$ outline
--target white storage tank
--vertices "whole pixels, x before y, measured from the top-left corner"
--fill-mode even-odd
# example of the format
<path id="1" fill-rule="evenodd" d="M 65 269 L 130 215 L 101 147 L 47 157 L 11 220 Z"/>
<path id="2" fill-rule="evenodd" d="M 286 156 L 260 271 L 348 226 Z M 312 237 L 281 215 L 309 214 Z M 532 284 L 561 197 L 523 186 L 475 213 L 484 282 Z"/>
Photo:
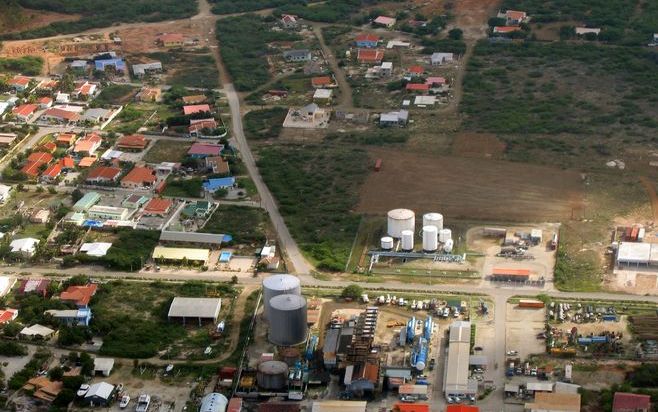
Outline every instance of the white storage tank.
<path id="1" fill-rule="evenodd" d="M 437 231 L 443 229 L 443 215 L 439 213 L 427 213 L 423 215 L 423 226 L 435 226 L 437 229 Z"/>
<path id="2" fill-rule="evenodd" d="M 414 212 L 408 209 L 393 209 L 388 212 L 387 217 L 387 234 L 394 238 L 402 238 L 402 231 L 407 230 L 415 231 L 415 216 Z"/>
<path id="3" fill-rule="evenodd" d="M 447 240 L 452 239 L 451 229 L 440 229 L 439 232 L 439 240 L 441 243 L 445 243 Z"/>
<path id="4" fill-rule="evenodd" d="M 454 243 L 452 239 L 449 239 L 444 243 L 443 248 L 444 252 L 447 253 L 451 253 L 453 249 L 454 245 Z"/>
<path id="5" fill-rule="evenodd" d="M 300 280 L 295 276 L 287 274 L 282 274 L 278 275 L 275 275 L 264 278 L 262 283 L 263 287 L 264 317 L 269 320 L 269 314 L 271 310 L 270 302 L 273 297 L 283 294 L 288 294 L 301 295 L 301 287 Z"/>
<path id="6" fill-rule="evenodd" d="M 438 248 L 438 231 L 436 227 L 432 225 L 428 225 L 423 227 L 422 236 L 423 250 L 430 252 L 435 252 Z"/>
<path id="7" fill-rule="evenodd" d="M 227 398 L 221 393 L 214 392 L 206 395 L 202 398 L 201 404 L 199 412 L 225 412 L 228 402 Z"/>
<path id="8" fill-rule="evenodd" d="M 307 336 L 307 305 L 306 300 L 303 296 L 290 294 L 283 294 L 273 297 L 270 301 L 271 310 L 269 316 L 269 330 L 268 337 L 270 342 L 279 346 L 294 346 L 305 341 Z"/>
<path id="9" fill-rule="evenodd" d="M 401 249 L 406 251 L 410 251 L 413 250 L 414 246 L 414 232 L 411 230 L 403 230 L 401 233 Z"/>
<path id="10" fill-rule="evenodd" d="M 389 250 L 393 249 L 394 245 L 394 241 L 392 237 L 388 236 L 386 236 L 381 238 L 381 249 L 385 250 Z"/>

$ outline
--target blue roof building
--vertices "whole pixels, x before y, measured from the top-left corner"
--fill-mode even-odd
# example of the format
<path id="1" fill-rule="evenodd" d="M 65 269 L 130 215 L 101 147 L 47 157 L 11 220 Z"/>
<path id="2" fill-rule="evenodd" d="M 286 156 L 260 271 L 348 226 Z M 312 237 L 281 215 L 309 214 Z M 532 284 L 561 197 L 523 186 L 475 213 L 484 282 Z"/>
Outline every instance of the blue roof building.
<path id="1" fill-rule="evenodd" d="M 105 71 L 107 67 L 114 67 L 116 71 L 126 71 L 126 65 L 124 60 L 119 58 L 112 58 L 114 59 L 109 59 L 97 60 L 94 62 L 96 70 Z"/>
<path id="2" fill-rule="evenodd" d="M 60 310 L 49 310 L 44 313 L 49 314 L 62 323 L 68 326 L 89 326 L 90 321 L 92 317 L 91 309 L 87 308 L 78 308 L 80 309 Z"/>
<path id="3" fill-rule="evenodd" d="M 203 187 L 205 191 L 213 193 L 219 189 L 223 188 L 227 189 L 233 187 L 235 183 L 235 177 L 226 177 L 224 178 L 214 178 L 210 179 L 206 182 L 203 183 Z"/>

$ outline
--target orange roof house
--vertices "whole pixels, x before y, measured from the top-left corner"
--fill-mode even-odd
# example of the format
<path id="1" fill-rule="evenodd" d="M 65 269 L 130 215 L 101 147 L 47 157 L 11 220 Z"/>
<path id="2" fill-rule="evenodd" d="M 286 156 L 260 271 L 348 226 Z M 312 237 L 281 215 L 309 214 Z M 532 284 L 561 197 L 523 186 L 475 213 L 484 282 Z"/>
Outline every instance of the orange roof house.
<path id="1" fill-rule="evenodd" d="M 62 147 L 69 147 L 74 143 L 77 138 L 76 134 L 72 133 L 61 133 L 56 137 L 56 142 L 57 146 Z"/>
<path id="2" fill-rule="evenodd" d="M 38 99 L 39 107 L 43 109 L 44 108 L 48 108 L 52 106 L 53 100 L 52 98 L 45 96 Z"/>
<path id="3" fill-rule="evenodd" d="M 140 151 L 145 149 L 149 142 L 144 135 L 134 134 L 136 135 L 127 135 L 120 138 L 117 143 L 117 148 L 124 150 L 131 150 Z"/>
<path id="4" fill-rule="evenodd" d="M 37 110 L 38 106 L 34 104 L 24 104 L 11 109 L 14 116 L 20 120 L 26 121 L 30 119 L 30 118 L 34 113 Z"/>
<path id="5" fill-rule="evenodd" d="M 125 188 L 140 188 L 146 186 L 151 186 L 156 180 L 155 174 L 154 170 L 148 167 L 134 167 L 121 181 L 121 186 Z"/>
<path id="6" fill-rule="evenodd" d="M 50 141 L 45 143 L 39 147 L 39 151 L 41 151 L 51 153 L 55 152 L 57 148 L 56 144 L 53 142 Z"/>
<path id="7" fill-rule="evenodd" d="M 210 108 L 208 104 L 201 104 L 197 105 L 191 105 L 183 106 L 183 111 L 185 115 L 188 115 L 203 112 L 210 112 Z"/>
<path id="8" fill-rule="evenodd" d="M 91 299 L 95 294 L 97 290 L 97 284 L 90 284 L 82 286 L 69 286 L 65 291 L 61 292 L 59 297 L 61 301 L 70 302 L 75 303 L 76 306 L 81 307 L 86 307 L 89 303 Z"/>
<path id="9" fill-rule="evenodd" d="M 380 63 L 384 56 L 384 51 L 379 49 L 358 49 L 357 54 L 357 59 L 359 63 L 374 64 Z"/>
<path id="10" fill-rule="evenodd" d="M 408 83 L 406 86 L 406 90 L 409 91 L 428 91 L 430 87 L 430 85 L 426 83 L 422 84 L 414 83 Z"/>
<path id="11" fill-rule="evenodd" d="M 424 403 L 403 403 L 399 402 L 394 404 L 393 410 L 400 412 L 429 412 L 430 409 L 428 404 Z"/>
<path id="12" fill-rule="evenodd" d="M 73 151 L 76 153 L 86 153 L 92 155 L 100 146 L 102 142 L 102 138 L 98 135 L 93 133 L 77 141 Z"/>
<path id="13" fill-rule="evenodd" d="M 92 166 L 97 160 L 97 158 L 93 156 L 87 156 L 82 158 L 78 164 L 79 168 L 86 168 Z"/>
<path id="14" fill-rule="evenodd" d="M 423 67 L 418 65 L 413 65 L 415 66 L 410 66 L 407 70 L 408 73 L 414 75 L 421 75 L 424 73 L 424 69 Z"/>
<path id="15" fill-rule="evenodd" d="M 445 412 L 478 412 L 480 411 L 479 407 L 471 405 L 457 404 L 455 405 L 448 405 L 446 408 Z"/>
<path id="16" fill-rule="evenodd" d="M 48 402 L 52 402 L 63 389 L 63 381 L 51 381 L 47 376 L 38 376 L 28 380 L 23 389 L 27 391 L 32 391 L 35 398 Z"/>
<path id="17" fill-rule="evenodd" d="M 15 76 L 15 77 L 11 79 L 8 83 L 9 86 L 17 90 L 17 91 L 21 91 L 25 90 L 28 86 L 30 82 L 30 78 L 23 76 Z"/>
<path id="18" fill-rule="evenodd" d="M 29 155 L 25 164 L 21 170 L 24 173 L 29 176 L 34 177 L 38 176 L 41 168 L 52 161 L 53 157 L 50 153 L 42 152 L 36 152 Z"/>
<path id="19" fill-rule="evenodd" d="M 170 210 L 173 204 L 172 200 L 160 198 L 153 198 L 145 205 L 144 211 L 146 215 L 158 215 L 162 216 L 167 214 Z"/>
<path id="20" fill-rule="evenodd" d="M 16 319 L 18 314 L 18 309 L 13 309 L 9 308 L 4 310 L 0 310 L 0 324 L 3 324 L 11 321 Z"/>
<path id="21" fill-rule="evenodd" d="M 41 177 L 48 180 L 53 180 L 57 178 L 61 173 L 62 172 L 62 168 L 60 164 L 59 163 L 55 163 L 47 168 L 43 173 Z"/>
<path id="22" fill-rule="evenodd" d="M 87 182 L 98 183 L 105 183 L 114 181 L 118 178 L 121 173 L 121 168 L 111 167 L 100 166 L 102 167 L 97 167 L 91 170 L 87 176 Z"/>
<path id="23" fill-rule="evenodd" d="M 320 88 L 332 85 L 333 83 L 331 77 L 327 76 L 322 76 L 318 77 L 314 77 L 311 79 L 312 85 L 315 88 Z"/>
<path id="24" fill-rule="evenodd" d="M 69 111 L 56 108 L 50 108 L 44 112 L 44 113 L 41 117 L 41 119 L 64 123 L 71 123 L 76 122 L 80 120 L 80 115 L 74 112 Z"/>
<path id="25" fill-rule="evenodd" d="M 184 41 L 184 37 L 182 34 L 174 33 L 170 33 L 168 34 L 163 34 L 157 37 L 157 42 L 166 47 L 174 47 L 183 45 Z"/>
<path id="26" fill-rule="evenodd" d="M 64 156 L 66 157 L 61 158 L 58 163 L 62 169 L 63 170 L 70 170 L 75 168 L 75 164 L 73 158 L 69 156 Z"/>

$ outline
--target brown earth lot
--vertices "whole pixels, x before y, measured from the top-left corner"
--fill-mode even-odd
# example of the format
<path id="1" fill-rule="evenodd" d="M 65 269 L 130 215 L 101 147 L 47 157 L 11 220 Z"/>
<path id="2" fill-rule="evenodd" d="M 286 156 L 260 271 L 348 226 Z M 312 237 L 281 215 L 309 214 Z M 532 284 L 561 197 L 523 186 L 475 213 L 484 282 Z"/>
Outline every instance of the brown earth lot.
<path id="1" fill-rule="evenodd" d="M 524 221 L 558 221 L 571 218 L 572 208 L 581 206 L 583 195 L 579 173 L 540 166 L 491 160 L 435 156 L 385 149 L 375 149 L 371 151 L 371 159 L 381 158 L 384 162 L 381 171 L 369 175 L 362 187 L 357 212 L 382 214 L 391 209 L 401 207 L 422 211 L 437 210 L 449 218 L 473 218 L 485 220 Z"/>
<path id="2" fill-rule="evenodd" d="M 46 11 L 21 8 L 19 15 L 14 14 L 6 18 L 0 17 L 0 32 L 5 33 L 10 33 L 26 31 L 46 26 L 55 22 L 76 21 L 80 19 L 82 15 L 72 14 L 64 14 Z"/>
<path id="3" fill-rule="evenodd" d="M 452 145 L 452 151 L 454 155 L 466 157 L 477 157 L 492 158 L 496 159 L 501 158 L 506 147 L 505 143 L 499 140 L 494 134 L 484 133 L 480 133 L 462 132 L 457 135 Z"/>
<path id="4" fill-rule="evenodd" d="M 464 30 L 464 37 L 467 39 L 481 38 L 486 36 L 487 24 L 488 19 L 494 15 L 500 3 L 500 0 L 452 0 L 452 13 L 455 17 L 453 22 L 454 26 Z"/>

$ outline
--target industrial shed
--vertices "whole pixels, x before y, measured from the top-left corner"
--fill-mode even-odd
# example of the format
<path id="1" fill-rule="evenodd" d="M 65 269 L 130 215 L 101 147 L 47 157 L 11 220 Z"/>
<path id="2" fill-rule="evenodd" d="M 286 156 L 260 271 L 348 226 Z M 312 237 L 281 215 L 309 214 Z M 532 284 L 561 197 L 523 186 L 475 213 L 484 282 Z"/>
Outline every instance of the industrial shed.
<path id="1" fill-rule="evenodd" d="M 221 298 L 201 298 L 175 297 L 170 306 L 168 314 L 168 321 L 182 321 L 183 325 L 190 319 L 196 319 L 201 327 L 203 322 L 216 322 L 221 308 Z"/>
<path id="2" fill-rule="evenodd" d="M 617 265 L 633 265 L 637 266 L 642 265 L 653 265 L 658 264 L 658 245 L 648 243 L 628 242 L 621 242 L 619 245 L 617 255 Z"/>
<path id="3" fill-rule="evenodd" d="M 333 400 L 328 401 L 313 401 L 311 412 L 365 412 L 367 403 L 366 401 L 351 401 Z"/>
<path id="4" fill-rule="evenodd" d="M 464 321 L 456 321 L 451 324 L 449 330 L 449 345 L 444 374 L 444 392 L 446 397 L 464 394 L 469 395 L 473 395 L 477 394 L 477 382 L 469 380 L 470 341 L 471 327 L 470 322 Z"/>
<path id="5" fill-rule="evenodd" d="M 162 230 L 160 237 L 160 241 L 164 243 L 172 243 L 193 244 L 202 245 L 210 247 L 221 247 L 222 242 L 226 242 L 224 234 L 204 233 L 192 232 L 170 231 Z"/>
<path id="6" fill-rule="evenodd" d="M 157 260 L 161 260 L 171 262 L 180 262 L 186 260 L 191 263 L 197 263 L 203 265 L 207 265 L 210 258 L 210 249 L 182 248 L 174 248 L 170 247 L 156 246 L 153 251 L 152 258 Z"/>

